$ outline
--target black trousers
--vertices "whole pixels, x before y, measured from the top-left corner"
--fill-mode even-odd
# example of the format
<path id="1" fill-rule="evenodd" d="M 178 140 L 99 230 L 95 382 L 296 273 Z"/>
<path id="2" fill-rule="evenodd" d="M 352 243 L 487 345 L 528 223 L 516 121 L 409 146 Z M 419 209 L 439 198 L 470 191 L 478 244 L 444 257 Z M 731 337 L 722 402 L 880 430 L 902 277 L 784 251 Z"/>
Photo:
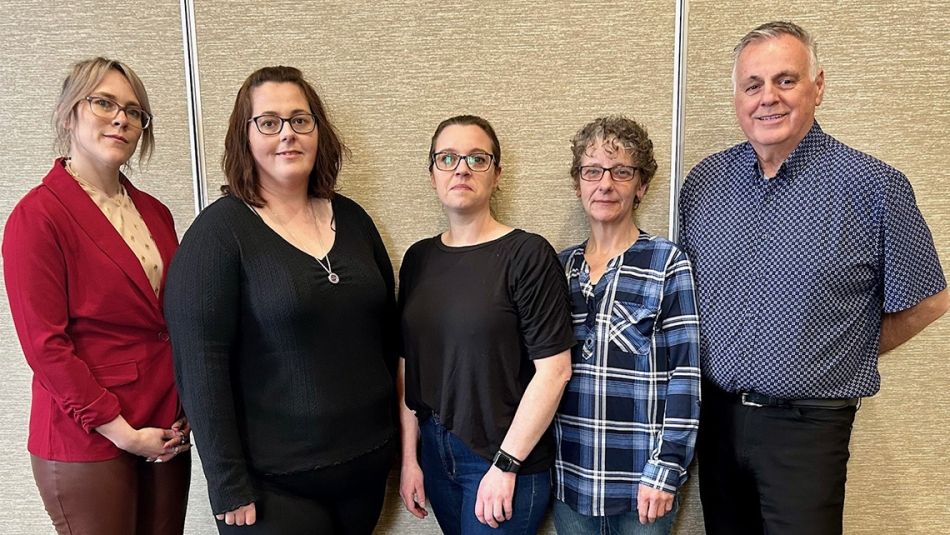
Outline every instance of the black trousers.
<path id="1" fill-rule="evenodd" d="M 256 477 L 254 481 L 259 498 L 255 504 L 256 524 L 249 526 L 228 526 L 222 521 L 216 521 L 220 535 L 371 535 L 378 521 L 383 505 L 387 479 L 393 458 L 395 443 L 391 442 L 385 446 L 344 463 L 310 471 L 289 474 Z"/>
<path id="2" fill-rule="evenodd" d="M 835 409 L 794 407 L 786 408 L 745 406 L 708 383 L 704 383 L 698 444 L 699 482 L 707 535 L 841 535 L 850 436 L 856 407 Z"/>

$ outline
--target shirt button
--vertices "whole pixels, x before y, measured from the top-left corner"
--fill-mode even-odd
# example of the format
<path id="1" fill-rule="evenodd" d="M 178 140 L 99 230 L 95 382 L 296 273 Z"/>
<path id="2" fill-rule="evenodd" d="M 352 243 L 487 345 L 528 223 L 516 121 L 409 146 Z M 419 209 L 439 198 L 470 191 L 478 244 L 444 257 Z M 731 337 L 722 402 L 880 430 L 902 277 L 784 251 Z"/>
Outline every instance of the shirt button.
<path id="1" fill-rule="evenodd" d="M 168 333 L 164 331 L 160 331 L 158 334 L 158 339 L 164 342 L 165 342 L 169 341 L 169 337 L 170 338 Z"/>

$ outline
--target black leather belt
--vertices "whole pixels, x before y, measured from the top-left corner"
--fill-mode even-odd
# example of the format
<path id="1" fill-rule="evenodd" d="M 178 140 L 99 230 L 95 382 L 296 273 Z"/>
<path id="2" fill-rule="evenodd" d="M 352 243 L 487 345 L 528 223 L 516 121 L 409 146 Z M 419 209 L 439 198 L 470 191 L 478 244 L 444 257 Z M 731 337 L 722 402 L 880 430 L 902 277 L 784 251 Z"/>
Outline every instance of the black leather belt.
<path id="1" fill-rule="evenodd" d="M 787 408 L 796 407 L 811 408 L 834 409 L 842 409 L 850 407 L 855 407 L 859 405 L 860 398 L 827 399 L 823 398 L 790 399 L 778 398 L 756 393 L 748 392 L 728 395 L 733 396 L 743 405 L 753 407 L 772 407 Z"/>

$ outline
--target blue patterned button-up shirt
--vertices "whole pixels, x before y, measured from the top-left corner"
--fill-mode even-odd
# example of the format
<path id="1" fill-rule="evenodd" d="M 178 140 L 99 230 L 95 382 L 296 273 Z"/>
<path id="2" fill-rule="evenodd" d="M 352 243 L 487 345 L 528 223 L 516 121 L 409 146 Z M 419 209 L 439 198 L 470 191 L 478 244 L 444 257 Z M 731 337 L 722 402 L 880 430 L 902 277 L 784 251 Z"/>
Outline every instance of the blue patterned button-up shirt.
<path id="1" fill-rule="evenodd" d="M 643 233 L 626 252 L 610 260 L 600 280 L 594 286 L 584 255 L 586 243 L 564 250 L 561 255 L 572 296 L 572 316 L 577 343 L 572 350 L 573 373 L 553 424 L 558 446 L 554 472 L 556 497 L 587 516 L 604 516 L 636 511 L 639 484 L 675 493 L 687 478 L 686 468 L 693 456 L 699 416 L 700 382 L 699 357 L 699 330 L 691 266 L 684 253 L 668 240 Z"/>
<path id="2" fill-rule="evenodd" d="M 877 366 L 882 315 L 906 309 L 947 287 L 928 227 L 918 209 L 910 183 L 899 171 L 874 158 L 850 148 L 823 132 L 817 122 L 771 180 L 763 177 L 754 150 L 747 141 L 703 160 L 689 173 L 680 198 L 681 243 L 695 267 L 701 318 L 701 348 L 703 375 L 728 392 L 750 391 L 782 398 L 845 398 L 874 395 L 880 388 Z"/>

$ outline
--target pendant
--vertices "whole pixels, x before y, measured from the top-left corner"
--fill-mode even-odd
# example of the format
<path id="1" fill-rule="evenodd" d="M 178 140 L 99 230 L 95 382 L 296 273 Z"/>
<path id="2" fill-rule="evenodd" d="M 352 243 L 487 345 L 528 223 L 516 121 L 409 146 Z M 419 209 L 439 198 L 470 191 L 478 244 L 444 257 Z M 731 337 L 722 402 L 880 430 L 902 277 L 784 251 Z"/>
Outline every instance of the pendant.
<path id="1" fill-rule="evenodd" d="M 336 273 L 330 272 L 329 272 L 327 277 L 330 283 L 335 285 L 335 284 L 339 283 L 340 279 L 338 275 Z"/>

